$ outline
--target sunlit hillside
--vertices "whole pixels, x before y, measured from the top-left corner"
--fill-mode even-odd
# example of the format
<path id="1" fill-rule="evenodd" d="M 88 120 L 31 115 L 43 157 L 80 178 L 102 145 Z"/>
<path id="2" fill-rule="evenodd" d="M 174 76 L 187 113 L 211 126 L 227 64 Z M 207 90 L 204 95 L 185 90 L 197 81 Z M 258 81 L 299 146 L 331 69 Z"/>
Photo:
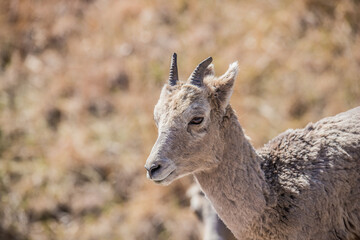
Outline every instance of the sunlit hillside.
<path id="1" fill-rule="evenodd" d="M 201 239 L 201 226 L 195 216 L 189 209 L 189 200 L 185 193 L 193 180 L 190 176 L 167 187 L 157 186 L 146 179 L 144 163 L 158 134 L 151 115 L 162 85 L 167 81 L 171 54 L 177 51 L 180 76 L 184 81 L 200 61 L 209 56 L 213 56 L 216 73 L 221 75 L 232 61 L 239 61 L 240 69 L 231 103 L 236 110 L 242 125 L 256 147 L 260 147 L 269 140 L 288 128 L 296 128 L 359 105 L 360 101 L 360 2 L 356 0 L 304 0 L 300 1 L 280 0 L 263 1 L 211 0 L 190 1 L 180 0 L 169 1 L 111 0 L 0 0 L 0 239 L 29 240 L 65 239 L 72 240 L 113 239 L 166 240 Z"/>

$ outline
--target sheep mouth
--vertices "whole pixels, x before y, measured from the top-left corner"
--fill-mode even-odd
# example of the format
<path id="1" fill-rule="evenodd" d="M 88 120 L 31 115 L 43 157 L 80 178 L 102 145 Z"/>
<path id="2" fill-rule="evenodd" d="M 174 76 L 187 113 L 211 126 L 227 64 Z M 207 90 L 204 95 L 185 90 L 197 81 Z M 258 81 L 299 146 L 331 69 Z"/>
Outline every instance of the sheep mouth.
<path id="1" fill-rule="evenodd" d="M 160 180 L 152 180 L 157 184 L 167 185 L 170 184 L 175 173 L 175 170 L 172 171 L 166 176 L 162 179 Z"/>

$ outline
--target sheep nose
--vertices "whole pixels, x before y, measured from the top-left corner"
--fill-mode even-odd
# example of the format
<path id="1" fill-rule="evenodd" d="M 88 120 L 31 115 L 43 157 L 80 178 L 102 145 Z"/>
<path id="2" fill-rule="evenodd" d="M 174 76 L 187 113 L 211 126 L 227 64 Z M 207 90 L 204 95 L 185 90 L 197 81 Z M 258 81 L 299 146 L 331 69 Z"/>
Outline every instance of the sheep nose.
<path id="1" fill-rule="evenodd" d="M 147 168 L 145 165 L 145 168 L 148 172 L 150 179 L 152 179 L 152 176 L 158 171 L 162 168 L 161 164 L 157 162 L 158 163 L 154 163 L 149 167 L 151 168 Z"/>

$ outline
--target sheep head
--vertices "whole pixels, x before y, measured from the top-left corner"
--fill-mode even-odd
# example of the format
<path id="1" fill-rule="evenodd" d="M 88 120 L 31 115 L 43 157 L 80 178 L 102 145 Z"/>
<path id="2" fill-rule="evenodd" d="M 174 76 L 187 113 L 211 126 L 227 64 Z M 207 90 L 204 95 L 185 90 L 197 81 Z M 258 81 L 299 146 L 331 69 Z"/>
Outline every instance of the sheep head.
<path id="1" fill-rule="evenodd" d="M 197 66 L 186 82 L 179 82 L 176 59 L 177 55 L 174 53 L 172 57 L 169 81 L 163 88 L 158 102 L 155 107 L 154 112 L 154 118 L 158 131 L 158 137 L 146 162 L 147 176 L 155 182 L 161 184 L 166 185 L 183 176 L 200 171 L 205 171 L 216 166 L 220 162 L 223 151 L 223 138 L 221 129 L 238 69 L 237 61 L 230 65 L 226 73 L 219 77 L 215 77 L 214 69 L 211 63 L 212 57 L 206 59 Z"/>

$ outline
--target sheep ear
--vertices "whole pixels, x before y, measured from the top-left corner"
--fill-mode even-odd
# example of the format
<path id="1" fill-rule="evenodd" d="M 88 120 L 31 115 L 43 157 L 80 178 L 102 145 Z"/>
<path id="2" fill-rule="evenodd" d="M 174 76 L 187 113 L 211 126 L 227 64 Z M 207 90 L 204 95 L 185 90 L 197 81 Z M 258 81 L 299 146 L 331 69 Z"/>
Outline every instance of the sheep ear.
<path id="1" fill-rule="evenodd" d="M 230 98 L 233 91 L 233 87 L 238 71 L 238 64 L 239 63 L 235 62 L 231 64 L 230 64 L 228 69 L 226 73 L 218 78 L 215 82 L 214 84 L 215 92 L 215 96 L 218 100 L 222 109 L 225 110 L 225 109 L 229 103 Z"/>

